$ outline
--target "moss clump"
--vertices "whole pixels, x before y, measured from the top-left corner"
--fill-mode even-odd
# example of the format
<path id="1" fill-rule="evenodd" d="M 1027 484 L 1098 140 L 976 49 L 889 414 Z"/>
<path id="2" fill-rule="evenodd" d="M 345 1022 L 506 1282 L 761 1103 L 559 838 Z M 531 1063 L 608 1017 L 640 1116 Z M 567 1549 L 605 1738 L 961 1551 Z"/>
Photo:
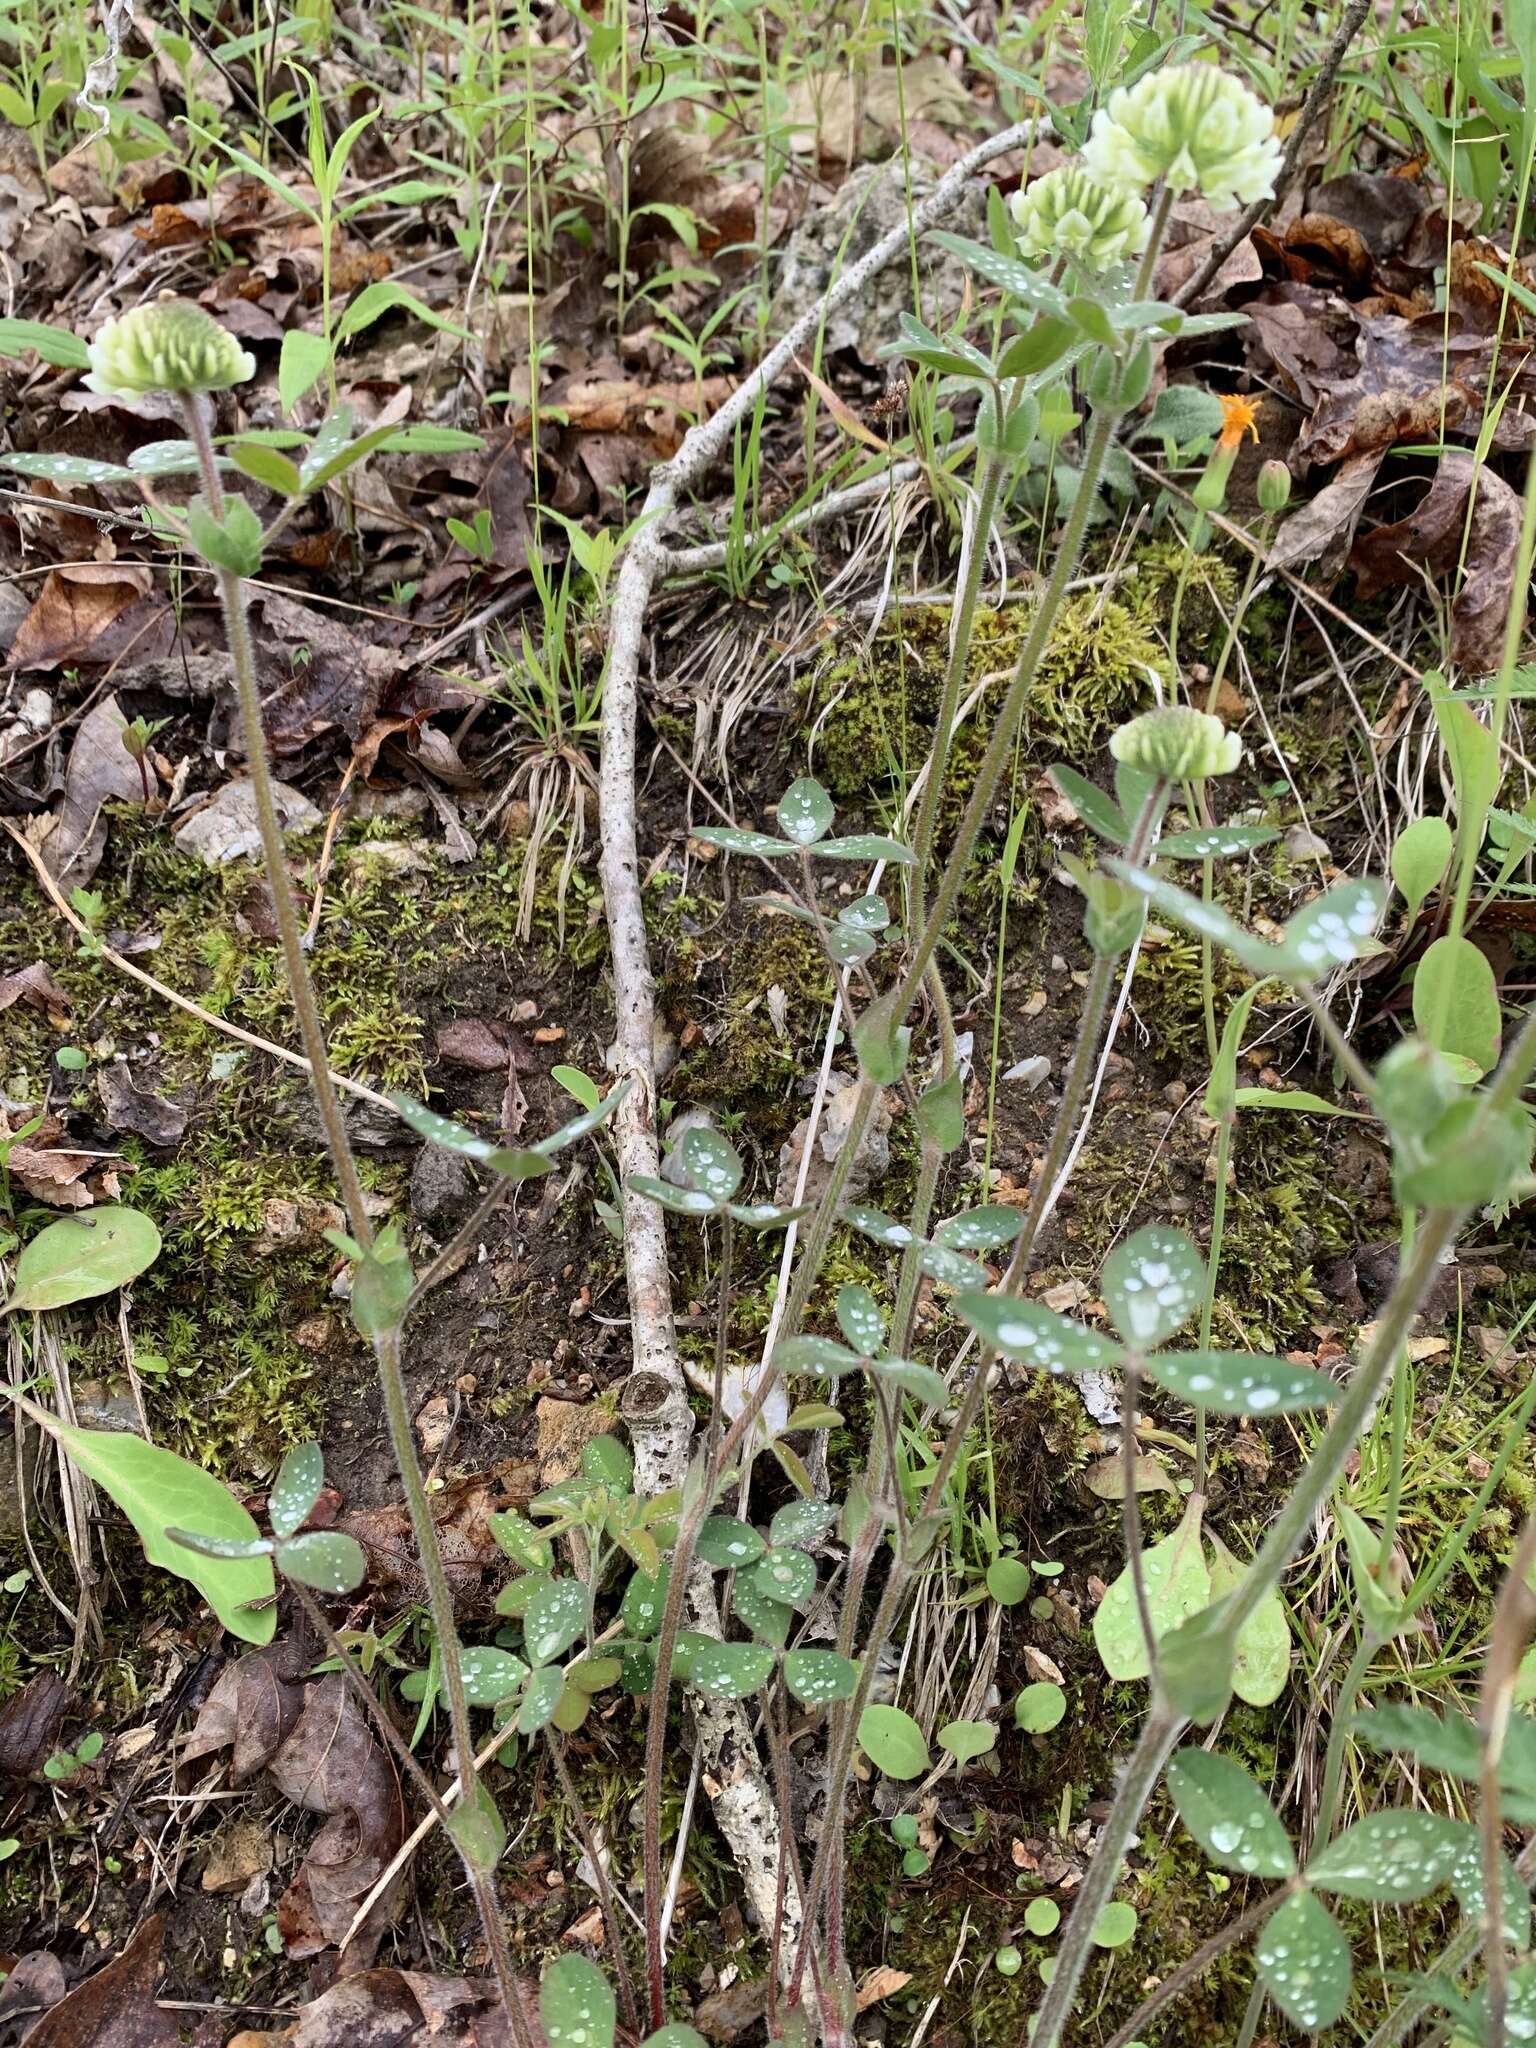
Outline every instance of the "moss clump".
<path id="1" fill-rule="evenodd" d="M 811 1048 L 832 996 L 831 976 L 814 930 L 784 915 L 756 919 L 746 940 L 728 952 L 722 1002 L 723 1026 L 713 1041 L 683 1059 L 672 1080 L 679 1101 L 704 1101 L 732 1108 L 783 1097 L 794 1081 L 807 1071 Z M 695 1018 L 698 1013 L 698 992 L 691 982 L 684 991 L 671 982 L 663 992 L 669 1008 Z M 783 990 L 783 1033 L 773 1020 L 778 997 L 769 1002 L 770 990 Z"/>

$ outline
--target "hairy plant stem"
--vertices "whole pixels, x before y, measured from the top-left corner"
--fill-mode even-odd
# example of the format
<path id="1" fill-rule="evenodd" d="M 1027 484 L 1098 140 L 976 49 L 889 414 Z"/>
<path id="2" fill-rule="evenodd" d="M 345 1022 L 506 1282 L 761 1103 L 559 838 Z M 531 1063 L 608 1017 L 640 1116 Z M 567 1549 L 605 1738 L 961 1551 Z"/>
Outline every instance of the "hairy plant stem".
<path id="1" fill-rule="evenodd" d="M 1029 2048 L 1059 2048 L 1084 1969 L 1092 1952 L 1092 1931 L 1104 1906 L 1108 1904 L 1118 1883 L 1141 1815 L 1152 1795 L 1176 1740 L 1185 1723 L 1155 1695 L 1064 1931 L 1051 1982 L 1036 2015 Z"/>
<path id="2" fill-rule="evenodd" d="M 623 1946 L 622 1930 L 608 1868 L 599 1850 L 565 1754 L 565 1740 L 547 1723 L 544 1732 L 547 1749 L 559 1780 L 562 1793 L 574 1823 L 597 1890 L 609 1949 L 618 1981 L 619 2006 L 624 2025 L 633 2036 L 640 2032 L 634 1989 Z"/>
<path id="3" fill-rule="evenodd" d="M 979 454 L 974 519 L 966 541 L 961 577 L 953 609 L 951 641 L 933 740 L 912 841 L 913 859 L 910 888 L 913 927 L 920 929 L 926 919 L 927 876 L 946 776 L 954 724 L 967 669 L 988 543 L 1004 473 L 1004 461 L 999 453 Z"/>
<path id="4" fill-rule="evenodd" d="M 1437 1976 L 1454 1980 L 1473 1959 L 1482 1938 L 1482 1925 L 1477 1919 L 1466 1919 L 1440 1954 L 1424 1964 L 1417 1976 L 1418 1985 L 1432 1983 Z M 1433 2003 L 1433 1994 L 1425 1989 L 1409 1989 L 1401 2002 L 1377 2027 L 1363 2048 L 1398 2048 Z M 1515 1873 L 1528 1888 L 1536 1879 L 1536 1837 L 1531 1838 L 1514 1861 Z"/>
<path id="5" fill-rule="evenodd" d="M 235 682 L 242 732 L 264 860 L 291 999 L 310 1073 L 314 1098 L 353 1236 L 365 1252 L 373 1245 L 374 1233 L 330 1068 L 323 1023 L 309 971 L 274 794 L 255 659 L 242 579 L 226 568 L 215 571 Z M 372 1341 L 392 1450 L 407 1504 L 437 1646 L 461 1801 L 471 1799 L 475 1783 L 474 1756 L 452 1595 L 413 1438 L 409 1399 L 401 1358 L 399 1326 L 377 1333 Z M 527 2048 L 526 2028 L 512 1973 L 499 1907 L 490 1878 L 466 1855 L 463 1860 L 479 1907 L 498 1987 L 521 2048 Z M 206 504 L 215 520 L 224 517 L 224 496 L 204 403 L 198 395 L 188 393 L 183 410 L 198 459 Z"/>
<path id="6" fill-rule="evenodd" d="M 1057 617 L 1075 572 L 1086 534 L 1102 469 L 1121 414 L 1118 408 L 1107 406 L 1096 414 L 1084 454 L 1078 489 L 1066 521 L 1052 572 L 1038 605 L 977 772 L 977 776 L 934 897 L 902 979 L 888 998 L 892 1028 L 898 1027 L 913 1005 L 940 936 L 953 914 L 973 849 L 993 804 L 1028 692 L 1051 641 Z"/>
<path id="7" fill-rule="evenodd" d="M 1495 1604 L 1478 1714 L 1481 1749 L 1479 1777 L 1481 1858 L 1483 1895 L 1482 1937 L 1486 1982 L 1486 2048 L 1505 2048 L 1509 1968 L 1505 1933 L 1503 1833 L 1501 1767 L 1521 1658 L 1536 1619 L 1536 1602 L 1528 1583 L 1536 1558 L 1536 1515 L 1526 1518 Z"/>
<path id="8" fill-rule="evenodd" d="M 1467 1210 L 1435 1209 L 1422 1216 L 1411 1263 L 1404 1264 L 1368 1348 L 1298 1482 L 1236 1590 L 1219 1606 L 1223 1635 L 1230 1644 L 1304 1544 L 1315 1517 L 1332 1492 L 1396 1364 L 1412 1320 L 1435 1275 L 1442 1252 L 1453 1243 Z M 1037 2016 L 1030 2048 L 1058 2048 L 1091 1947 L 1091 1931 L 1100 1908 L 1108 1901 L 1143 1811 L 1170 1750 L 1187 1722 L 1155 1694 L 1136 1748 L 1123 1777 L 1059 1949 L 1053 1978 Z M 1519 1100 L 1536 1060 L 1536 1017 L 1528 1018 L 1484 1098 L 1485 1116 L 1507 1115 Z M 1251 2007 L 1243 2038 L 1251 2040 L 1258 2013 Z"/>

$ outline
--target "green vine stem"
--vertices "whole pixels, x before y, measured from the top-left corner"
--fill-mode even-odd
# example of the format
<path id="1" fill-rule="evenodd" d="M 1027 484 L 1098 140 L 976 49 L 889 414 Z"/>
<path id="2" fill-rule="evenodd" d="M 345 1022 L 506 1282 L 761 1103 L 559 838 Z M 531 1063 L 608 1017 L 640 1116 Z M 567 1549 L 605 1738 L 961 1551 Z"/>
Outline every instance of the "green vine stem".
<path id="1" fill-rule="evenodd" d="M 1481 1857 L 1483 1894 L 1482 1933 L 1486 1986 L 1486 2048 L 1505 2048 L 1509 1969 L 1504 1926 L 1504 1872 L 1501 1767 L 1522 1655 L 1536 1620 L 1536 1601 L 1528 1582 L 1536 1561 L 1536 1515 L 1527 1515 L 1495 1604 L 1478 1712 L 1481 1751 L 1479 1776 Z"/>
<path id="2" fill-rule="evenodd" d="M 263 854 L 290 994 L 320 1119 L 354 1240 L 367 1252 L 375 1236 L 334 1084 L 322 1019 L 309 972 L 275 799 L 263 724 L 259 685 L 242 578 L 220 567 L 215 572 L 235 681 L 241 726 Z M 373 1345 L 391 1444 L 418 1550 L 448 1710 L 460 1800 L 473 1798 L 474 1755 L 452 1595 L 425 1485 L 416 1456 L 398 1325 L 374 1336 Z M 464 1861 L 478 1904 L 499 1989 L 521 2048 L 529 2048 L 523 2013 L 516 1993 L 500 1910 L 490 1878 L 465 1854 Z M 184 394 L 184 414 L 198 459 L 206 504 L 214 519 L 223 518 L 224 496 L 204 401 L 192 393 Z"/>

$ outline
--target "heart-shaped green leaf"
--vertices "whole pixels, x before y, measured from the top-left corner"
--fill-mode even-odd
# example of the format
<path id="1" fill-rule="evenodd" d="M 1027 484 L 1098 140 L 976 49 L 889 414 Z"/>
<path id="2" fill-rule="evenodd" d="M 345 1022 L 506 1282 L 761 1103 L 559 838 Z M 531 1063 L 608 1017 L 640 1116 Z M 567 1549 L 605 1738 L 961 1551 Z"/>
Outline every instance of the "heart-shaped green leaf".
<path id="1" fill-rule="evenodd" d="M 1316 2033 L 1333 2025 L 1347 2006 L 1353 1977 L 1349 1942 L 1329 1910 L 1308 1892 L 1300 1892 L 1285 1901 L 1268 1920 L 1256 1940 L 1255 1955 L 1261 1979 L 1280 2010 L 1305 2033 Z"/>
<path id="2" fill-rule="evenodd" d="M 683 1131 L 672 1156 L 688 1186 L 704 1191 L 718 1203 L 729 1201 L 739 1188 L 743 1173 L 742 1163 L 734 1148 L 718 1131 L 698 1124 Z"/>
<path id="3" fill-rule="evenodd" d="M 962 1768 L 976 1757 L 992 1750 L 995 1746 L 998 1732 L 995 1725 L 978 1721 L 961 1719 L 952 1721 L 939 1729 L 936 1738 L 938 1745 L 953 1757 Z"/>
<path id="4" fill-rule="evenodd" d="M 1169 1339 L 1200 1309 L 1206 1282 L 1205 1263 L 1185 1232 L 1151 1224 L 1137 1231 L 1111 1254 L 1104 1266 L 1101 1285 L 1109 1315 L 1128 1344 L 1148 1352 Z"/>
<path id="5" fill-rule="evenodd" d="M 714 1698 L 744 1698 L 757 1691 L 766 1683 L 774 1668 L 776 1653 L 772 1646 L 760 1643 L 718 1643 L 707 1638 L 693 1646 L 685 1682 L 694 1689 Z"/>
<path id="6" fill-rule="evenodd" d="M 1168 1391 L 1199 1409 L 1226 1414 L 1258 1416 L 1300 1412 L 1324 1406 L 1338 1397 L 1338 1388 L 1326 1375 L 1312 1368 L 1275 1358 L 1240 1352 L 1199 1351 L 1185 1353 L 1163 1352 L 1148 1360 L 1148 1372 Z"/>
<path id="7" fill-rule="evenodd" d="M 817 1578 L 816 1566 L 810 1555 L 803 1549 L 788 1547 L 782 1549 L 770 1549 L 751 1570 L 752 1584 L 763 1597 L 801 1609 L 808 1606 L 815 1593 Z"/>
<path id="8" fill-rule="evenodd" d="M 954 1304 L 964 1320 L 1005 1357 L 1056 1373 L 1103 1370 L 1115 1365 L 1123 1355 L 1118 1343 L 1035 1303 L 1002 1294 L 964 1294 Z"/>
<path id="9" fill-rule="evenodd" d="M 1296 1863 L 1289 1837 L 1267 1796 L 1248 1770 L 1230 1758 L 1193 1746 L 1179 1750 L 1167 1769 L 1168 1789 L 1182 1821 L 1203 1849 L 1220 1867 L 1250 1876 L 1284 1879 L 1294 1874 Z"/>
<path id="10" fill-rule="evenodd" d="M 461 1670 L 466 1697 L 472 1706 L 493 1707 L 517 1692 L 529 1675 L 529 1668 L 525 1661 L 508 1651 L 492 1646 L 477 1646 L 462 1651 Z"/>

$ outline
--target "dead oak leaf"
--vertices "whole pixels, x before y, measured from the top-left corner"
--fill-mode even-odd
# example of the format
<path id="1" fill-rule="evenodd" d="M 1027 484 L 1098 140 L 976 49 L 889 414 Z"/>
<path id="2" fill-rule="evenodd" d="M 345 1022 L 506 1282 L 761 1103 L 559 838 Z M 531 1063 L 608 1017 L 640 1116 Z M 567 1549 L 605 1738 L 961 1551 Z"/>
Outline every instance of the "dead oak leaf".
<path id="1" fill-rule="evenodd" d="M 341 1674 L 331 1672 L 308 1686 L 299 1720 L 268 1766 L 276 1787 L 294 1803 L 328 1818 L 310 1845 L 298 1873 L 278 1904 L 278 1923 L 290 1955 L 301 1958 L 343 1940 L 362 1901 L 396 1853 L 404 1837 L 405 1809 L 393 1761 L 374 1735 Z M 360 1938 L 367 1939 L 368 1926 L 382 1927 L 390 1906 L 388 1891 L 377 1904 Z"/>
<path id="2" fill-rule="evenodd" d="M 1408 516 L 1358 537 L 1350 558 L 1358 577 L 1358 594 L 1365 599 L 1390 586 L 1420 581 L 1424 570 L 1441 577 L 1462 570 L 1461 586 L 1451 605 L 1451 659 L 1473 672 L 1486 672 L 1499 666 L 1519 550 L 1522 501 L 1510 485 L 1463 450 L 1444 453 L 1426 496 Z"/>
<path id="3" fill-rule="evenodd" d="M 59 986 L 46 964 L 40 960 L 0 977 L 0 1011 L 4 1011 L 20 1000 L 46 1012 L 50 1023 L 60 1029 L 67 1023 L 70 1011 L 69 998 Z"/>
<path id="4" fill-rule="evenodd" d="M 164 1149 L 175 1145 L 185 1131 L 189 1118 L 186 1108 L 136 1083 L 125 1058 L 119 1057 L 98 1069 L 97 1082 L 108 1124 L 114 1131 L 129 1132 L 142 1137 L 152 1146 Z"/>
<path id="5" fill-rule="evenodd" d="M 183 2037 L 178 2015 L 155 2004 L 155 1992 L 162 1964 L 164 1923 L 158 1914 L 146 1920 L 121 1953 L 50 2008 L 27 2037 L 29 2048 L 181 2048 Z M 212 2048 L 219 2035 L 212 2015 L 202 2023 L 194 2040 L 198 2048 Z"/>
<path id="6" fill-rule="evenodd" d="M 0 1708 L 0 1777 L 29 1778 L 39 1771 L 56 1746 L 57 1736 L 75 1701 L 69 1686 L 55 1672 L 45 1670 L 38 1673 Z"/>
<path id="7" fill-rule="evenodd" d="M 145 566 L 121 563 L 79 563 L 63 565 L 50 571 L 13 641 L 10 658 L 18 669 L 47 670 L 83 660 L 112 660 L 125 651 L 133 635 L 125 629 L 129 614 L 139 614 L 132 624 L 140 634 L 152 618 L 153 573 Z"/>
<path id="8" fill-rule="evenodd" d="M 145 788 L 138 767 L 122 743 L 126 722 L 115 695 L 109 693 L 86 714 L 77 731 L 66 770 L 64 791 L 54 827 L 42 844 L 42 858 L 51 875 L 68 891 L 90 883 L 105 851 L 107 829 L 101 808 L 110 801 L 142 802 Z"/>

